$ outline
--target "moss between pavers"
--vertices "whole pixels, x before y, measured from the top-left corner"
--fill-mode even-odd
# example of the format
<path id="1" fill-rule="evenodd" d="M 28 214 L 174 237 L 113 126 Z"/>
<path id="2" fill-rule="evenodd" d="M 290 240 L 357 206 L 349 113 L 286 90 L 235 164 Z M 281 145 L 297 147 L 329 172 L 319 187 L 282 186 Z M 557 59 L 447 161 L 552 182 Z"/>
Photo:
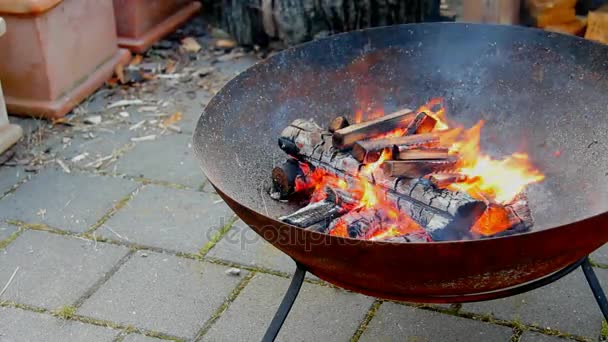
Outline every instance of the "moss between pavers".
<path id="1" fill-rule="evenodd" d="M 17 231 L 13 232 L 10 236 L 3 240 L 0 240 L 0 250 L 4 249 L 5 248 L 19 236 L 22 232 L 23 231 L 20 227 Z"/>
<path id="2" fill-rule="evenodd" d="M 425 304 L 406 303 L 394 301 L 390 301 L 395 303 L 407 306 L 419 308 L 424 310 L 433 311 L 458 317 L 470 319 L 503 326 L 513 328 L 515 333 L 520 329 L 522 333 L 525 331 L 532 331 L 551 336 L 554 336 L 571 339 L 576 341 L 585 342 L 589 342 L 590 340 L 584 337 L 571 334 L 552 329 L 550 329 L 531 324 L 525 324 L 517 320 L 507 320 L 499 319 L 489 314 L 478 314 L 466 312 L 454 312 L 453 310 L 440 307 L 432 306 Z"/>
<path id="3" fill-rule="evenodd" d="M 205 323 L 196 335 L 194 341 L 200 341 L 203 336 L 207 333 L 212 326 L 221 316 L 228 308 L 230 305 L 238 296 L 246 286 L 254 277 L 258 273 L 254 272 L 249 272 L 242 280 L 233 290 L 226 299 L 220 306 Z"/>
<path id="4" fill-rule="evenodd" d="M 351 336 L 350 342 L 357 342 L 365 331 L 373 318 L 376 314 L 380 307 L 383 301 L 377 298 L 372 304 L 366 315 L 362 321 L 352 337 Z"/>
<path id="5" fill-rule="evenodd" d="M 603 319 L 602 323 L 600 335 L 600 339 L 601 341 L 605 341 L 608 340 L 608 324 L 605 319 L 604 321 Z"/>
<path id="6" fill-rule="evenodd" d="M 106 213 L 83 234 L 90 234 L 95 231 L 100 227 L 106 222 L 130 201 L 132 200 L 142 187 L 142 185 L 136 187 L 133 191 L 122 198 Z"/>
<path id="7" fill-rule="evenodd" d="M 238 219 L 237 215 L 231 217 L 227 223 L 217 232 L 213 235 L 209 241 L 199 250 L 199 254 L 204 257 L 219 241 L 231 228 Z"/>
<path id="8" fill-rule="evenodd" d="M 52 314 L 57 317 L 67 320 L 72 319 L 75 315 L 77 308 L 72 306 L 62 306 L 56 310 L 52 311 Z"/>

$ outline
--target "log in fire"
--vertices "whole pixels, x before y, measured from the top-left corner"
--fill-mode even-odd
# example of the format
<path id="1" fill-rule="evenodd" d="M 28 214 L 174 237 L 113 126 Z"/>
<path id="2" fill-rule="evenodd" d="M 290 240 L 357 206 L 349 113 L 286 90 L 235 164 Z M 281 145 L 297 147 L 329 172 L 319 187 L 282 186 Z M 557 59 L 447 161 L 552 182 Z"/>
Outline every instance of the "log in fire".
<path id="1" fill-rule="evenodd" d="M 544 175 L 532 165 L 525 153 L 516 153 L 501 159 L 495 159 L 480 152 L 480 134 L 483 120 L 468 130 L 446 119 L 445 108 L 441 99 L 434 99 L 415 111 L 405 109 L 370 120 L 350 124 L 345 117 L 337 117 L 329 123 L 326 130 L 311 120 L 297 119 L 285 128 L 279 138 L 279 147 L 288 154 L 287 161 L 272 170 L 273 188 L 270 195 L 278 201 L 305 197 L 308 204 L 293 213 L 280 218 L 284 222 L 302 228 L 338 236 L 369 240 L 400 242 L 420 242 L 475 239 L 507 235 L 529 231 L 533 225 L 533 219 L 529 210 L 525 190 L 528 185 L 544 180 Z"/>

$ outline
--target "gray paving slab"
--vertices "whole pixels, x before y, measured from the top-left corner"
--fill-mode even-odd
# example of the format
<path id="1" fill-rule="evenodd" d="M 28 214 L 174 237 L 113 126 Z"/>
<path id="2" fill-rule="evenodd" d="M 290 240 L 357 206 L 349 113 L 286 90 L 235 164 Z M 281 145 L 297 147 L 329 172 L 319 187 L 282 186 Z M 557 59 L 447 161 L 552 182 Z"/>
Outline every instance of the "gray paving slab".
<path id="1" fill-rule="evenodd" d="M 255 267 L 259 267 L 289 273 L 293 273 L 295 269 L 295 264 L 293 260 L 259 236 L 242 221 L 238 220 L 231 229 L 213 248 L 207 255 L 211 257 Z"/>
<path id="2" fill-rule="evenodd" d="M 20 186 L 16 191 L 5 196 L 0 202 L 0 219 L 8 219 L 25 221 L 27 223 L 42 223 L 60 229 L 78 232 L 86 231 L 90 226 L 94 224 L 122 198 L 135 189 L 137 183 L 126 179 L 98 176 L 73 172 L 69 174 L 57 169 L 47 169 Z"/>
<path id="3" fill-rule="evenodd" d="M 0 222 L 0 241 L 4 240 L 11 236 L 12 234 L 18 230 L 19 229 L 15 226 Z"/>
<path id="4" fill-rule="evenodd" d="M 50 152 L 55 154 L 60 158 L 66 161 L 72 161 L 73 157 L 77 157 L 74 161 L 75 164 L 82 167 L 103 157 L 106 157 L 130 143 L 130 139 L 135 133 L 126 128 L 104 131 L 92 131 L 90 136 L 85 132 L 75 132 L 55 138 L 56 142 L 50 147 Z M 69 139 L 64 141 L 64 137 Z"/>
<path id="5" fill-rule="evenodd" d="M 163 136 L 151 141 L 145 141 L 137 143 L 135 147 L 120 158 L 117 163 L 115 168 L 117 172 L 137 177 L 139 176 L 160 181 L 165 181 L 185 185 L 195 189 L 199 188 L 205 182 L 205 178 L 195 157 L 192 148 L 192 139 L 190 134 L 180 134 L 178 135 Z"/>
<path id="6" fill-rule="evenodd" d="M 512 334 L 512 329 L 505 327 L 459 317 L 415 308 L 389 302 L 383 303 L 361 337 L 360 341 L 468 341 L 501 341 L 508 342 Z"/>
<path id="7" fill-rule="evenodd" d="M 177 110 L 183 114 L 183 119 L 179 122 L 179 126 L 186 132 L 193 132 L 196 126 L 198 120 L 207 104 L 213 96 L 213 95 L 206 91 L 201 89 L 197 89 L 192 91 L 193 96 L 190 97 L 186 96 L 180 96 L 180 99 L 176 105 Z"/>
<path id="8" fill-rule="evenodd" d="M 0 196 L 1 196 L 11 189 L 14 185 L 26 178 L 28 175 L 22 168 L 10 167 L 0 167 Z"/>
<path id="9" fill-rule="evenodd" d="M 102 236 L 177 251 L 195 253 L 215 234 L 231 220 L 234 215 L 230 209 L 217 195 L 186 190 L 179 190 L 153 185 L 147 185 L 137 193 L 131 201 L 97 230 Z"/>
<path id="10" fill-rule="evenodd" d="M 25 231 L 0 254 L 0 283 L 5 285 L 15 270 L 19 268 L 11 284 L 3 296 L 4 300 L 10 300 L 25 304 L 52 309 L 67 305 L 71 305 L 110 270 L 128 251 L 126 247 L 91 242 L 71 237 L 44 232 L 34 231 Z"/>
<path id="11" fill-rule="evenodd" d="M 80 341 L 97 341 L 95 342 L 113 341 L 120 332 L 110 328 L 81 323 L 76 321 L 68 321 L 57 318 L 48 314 L 37 313 L 15 308 L 0 307 L 0 341 L 5 342 L 32 342 L 36 341 L 53 342 Z"/>
<path id="12" fill-rule="evenodd" d="M 159 339 L 137 334 L 131 334 L 126 336 L 123 340 L 123 342 L 160 342 L 165 341 L 160 339 Z"/>
<path id="13" fill-rule="evenodd" d="M 524 294 L 503 299 L 463 305 L 461 311 L 492 315 L 498 318 L 509 320 L 517 320 L 523 323 L 532 324 L 596 340 L 600 333 L 602 316 L 585 279 L 580 269 L 552 284 Z M 597 270 L 597 274 L 605 288 L 608 284 L 608 273 L 604 270 Z"/>
<path id="14" fill-rule="evenodd" d="M 545 335 L 540 333 L 532 332 L 524 332 L 520 338 L 519 342 L 562 342 L 571 341 L 571 340 L 555 336 Z"/>
<path id="15" fill-rule="evenodd" d="M 305 283 L 290 313 L 277 338 L 278 341 L 348 341 L 354 334 L 373 302 L 373 298 L 340 290 L 333 288 Z M 263 274 L 257 274 L 224 313 L 203 338 L 204 341 L 260 341 L 282 298 L 289 285 L 289 279 Z"/>
<path id="16" fill-rule="evenodd" d="M 604 245 L 591 254 L 591 259 L 595 262 L 605 265 L 608 265 L 608 244 L 604 244 Z"/>
<path id="17" fill-rule="evenodd" d="M 247 273 L 242 271 L 241 276 L 230 276 L 225 274 L 226 267 L 167 255 L 148 252 L 138 252 L 124 265 L 94 294 L 89 298 L 77 312 L 79 314 L 126 324 L 130 324 L 136 327 L 165 333 L 191 339 Z"/>

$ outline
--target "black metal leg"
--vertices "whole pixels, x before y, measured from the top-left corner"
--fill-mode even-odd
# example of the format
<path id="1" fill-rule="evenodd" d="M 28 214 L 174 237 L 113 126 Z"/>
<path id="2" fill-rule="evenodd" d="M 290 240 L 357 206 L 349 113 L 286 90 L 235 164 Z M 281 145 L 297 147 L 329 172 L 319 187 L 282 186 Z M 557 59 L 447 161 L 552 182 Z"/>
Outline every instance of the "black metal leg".
<path id="1" fill-rule="evenodd" d="M 291 309 L 299 292 L 305 278 L 306 270 L 302 265 L 296 263 L 297 267 L 292 279 L 291 283 L 281 303 L 262 340 L 264 342 L 270 342 L 274 341 Z"/>
<path id="2" fill-rule="evenodd" d="M 608 322 L 608 301 L 604 292 L 593 269 L 588 257 L 587 257 L 581 266 L 583 270 L 584 274 L 604 317 Z"/>

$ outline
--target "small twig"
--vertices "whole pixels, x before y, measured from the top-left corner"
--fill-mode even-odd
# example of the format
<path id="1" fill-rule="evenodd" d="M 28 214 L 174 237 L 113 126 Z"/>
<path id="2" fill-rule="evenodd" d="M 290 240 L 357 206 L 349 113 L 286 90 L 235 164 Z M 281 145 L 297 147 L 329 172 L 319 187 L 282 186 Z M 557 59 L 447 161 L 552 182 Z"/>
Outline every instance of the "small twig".
<path id="1" fill-rule="evenodd" d="M 71 173 L 71 171 L 65 163 L 59 159 L 55 159 L 56 163 L 67 173 Z"/>
<path id="2" fill-rule="evenodd" d="M 12 282 L 18 271 L 20 267 L 18 265 L 14 271 L 8 281 L 0 292 L 0 297 L 2 297 L 2 296 L 8 288 Z"/>
<path id="3" fill-rule="evenodd" d="M 134 137 L 130 139 L 133 142 L 149 141 L 154 140 L 156 139 L 156 135 L 148 135 L 146 136 L 138 137 Z"/>

